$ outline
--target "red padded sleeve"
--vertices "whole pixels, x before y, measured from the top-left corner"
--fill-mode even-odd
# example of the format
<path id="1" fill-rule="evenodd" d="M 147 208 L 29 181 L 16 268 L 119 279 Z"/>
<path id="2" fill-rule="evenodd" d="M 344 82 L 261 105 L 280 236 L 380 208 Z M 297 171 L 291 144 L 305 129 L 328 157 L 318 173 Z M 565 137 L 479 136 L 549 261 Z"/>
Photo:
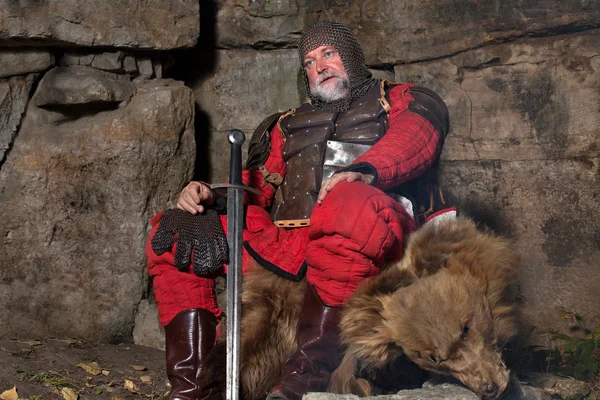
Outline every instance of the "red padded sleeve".
<path id="1" fill-rule="evenodd" d="M 411 84 L 402 84 L 391 89 L 389 93 L 391 108 L 389 114 L 389 120 L 390 126 L 385 135 L 363 155 L 355 160 L 353 164 L 367 163 L 374 167 L 377 173 L 377 179 L 373 186 L 385 190 L 417 177 L 431 167 L 437 157 L 440 150 L 440 134 L 431 123 L 421 116 L 411 112 L 408 108 L 409 103 L 413 100 L 410 91 Z"/>

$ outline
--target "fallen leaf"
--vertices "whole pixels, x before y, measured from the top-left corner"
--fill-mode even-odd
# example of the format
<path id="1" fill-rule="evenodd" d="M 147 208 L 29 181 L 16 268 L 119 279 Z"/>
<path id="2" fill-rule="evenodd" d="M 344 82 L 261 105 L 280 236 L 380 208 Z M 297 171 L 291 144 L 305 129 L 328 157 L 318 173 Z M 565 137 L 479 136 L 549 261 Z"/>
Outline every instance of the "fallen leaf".
<path id="1" fill-rule="evenodd" d="M 61 390 L 61 394 L 64 400 L 76 400 L 78 399 L 78 395 L 73 389 L 65 387 L 64 386 Z"/>
<path id="2" fill-rule="evenodd" d="M 133 393 L 139 393 L 139 390 L 134 383 L 130 380 L 127 380 L 127 378 L 124 382 L 124 388 L 130 392 Z"/>
<path id="3" fill-rule="evenodd" d="M 143 375 L 145 376 L 140 376 L 140 378 L 139 378 L 142 383 L 150 383 L 152 381 L 152 377 L 148 375 Z"/>
<path id="4" fill-rule="evenodd" d="M 75 365 L 83 369 L 88 373 L 92 375 L 98 375 L 102 372 L 102 368 L 99 366 L 97 362 L 93 362 L 86 364 L 82 363 Z"/>
<path id="5" fill-rule="evenodd" d="M 4 392 L 0 394 L 0 399 L 5 400 L 18 400 L 18 396 L 16 388 L 16 386 L 12 388 L 12 389 L 4 391 Z"/>
<path id="6" fill-rule="evenodd" d="M 121 397 L 117 395 L 113 395 L 111 398 L 111 400 L 122 400 L 122 398 Z"/>
<path id="7" fill-rule="evenodd" d="M 101 373 L 103 374 L 101 375 L 107 376 L 111 373 L 110 372 L 109 370 L 102 369 Z"/>
<path id="8" fill-rule="evenodd" d="M 25 342 L 20 342 L 22 343 L 29 344 L 27 345 L 34 346 L 40 345 L 43 344 L 39 341 L 27 341 Z"/>
<path id="9" fill-rule="evenodd" d="M 147 367 L 139 365 L 131 365 L 132 368 L 137 371 L 143 371 L 147 370 Z"/>

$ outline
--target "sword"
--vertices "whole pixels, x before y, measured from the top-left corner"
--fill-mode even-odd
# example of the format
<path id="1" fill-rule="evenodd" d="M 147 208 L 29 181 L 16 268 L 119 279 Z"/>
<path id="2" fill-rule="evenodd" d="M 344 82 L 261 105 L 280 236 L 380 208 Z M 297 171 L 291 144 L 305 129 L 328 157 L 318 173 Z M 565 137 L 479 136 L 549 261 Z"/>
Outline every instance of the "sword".
<path id="1" fill-rule="evenodd" d="M 230 161 L 230 178 L 228 184 L 211 185 L 211 188 L 227 188 L 227 216 L 229 259 L 227 278 L 227 335 L 226 400 L 239 400 L 239 376 L 241 321 L 242 264 L 242 235 L 244 223 L 243 207 L 244 189 L 261 194 L 258 190 L 242 185 L 242 145 L 246 138 L 242 131 L 235 129 L 229 132 L 228 139 L 231 146 Z"/>

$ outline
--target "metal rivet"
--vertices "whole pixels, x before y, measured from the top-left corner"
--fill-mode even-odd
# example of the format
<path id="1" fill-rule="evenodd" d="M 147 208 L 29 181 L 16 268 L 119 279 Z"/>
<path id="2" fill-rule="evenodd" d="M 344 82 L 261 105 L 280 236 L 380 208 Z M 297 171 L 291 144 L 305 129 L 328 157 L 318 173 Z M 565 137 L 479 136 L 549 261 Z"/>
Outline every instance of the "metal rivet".
<path id="1" fill-rule="evenodd" d="M 297 175 L 297 178 L 299 178 L 299 175 Z"/>
<path id="2" fill-rule="evenodd" d="M 314 170 L 314 167 L 312 167 L 311 170 Z"/>
<path id="3" fill-rule="evenodd" d="M 308 218 L 307 214 L 306 216 L 305 214 L 304 218 Z"/>
<path id="4" fill-rule="evenodd" d="M 306 130 L 306 132 L 309 132 L 309 130 Z"/>
<path id="5" fill-rule="evenodd" d="M 359 128 L 357 127 L 354 129 L 357 130 Z"/>
<path id="6" fill-rule="evenodd" d="M 381 123 L 377 123 L 377 126 L 381 125 L 379 124 Z"/>
<path id="7" fill-rule="evenodd" d="M 285 203 L 285 200 L 282 200 L 282 204 Z"/>
<path id="8" fill-rule="evenodd" d="M 300 152 L 298 156 L 301 157 L 301 153 Z"/>
<path id="9" fill-rule="evenodd" d="M 289 161 L 286 161 L 286 164 L 289 165 Z M 285 152 L 284 153 L 285 155 Z"/>
<path id="10" fill-rule="evenodd" d="M 292 116 L 295 116 L 295 114 L 292 114 Z"/>
<path id="11" fill-rule="evenodd" d="M 317 147 L 319 145 L 315 144 L 314 143 L 314 147 Z"/>
<path id="12" fill-rule="evenodd" d="M 357 118 L 353 118 L 353 121 L 357 120 L 355 119 Z"/>
<path id="13" fill-rule="evenodd" d="M 359 103 L 359 106 L 363 104 L 361 103 Z"/>
<path id="14" fill-rule="evenodd" d="M 312 120 L 308 120 L 309 124 L 311 121 Z"/>
<path id="15" fill-rule="evenodd" d="M 292 199 L 295 199 L 295 196 L 293 196 Z"/>
<path id="16" fill-rule="evenodd" d="M 283 154 L 285 155 L 286 153 L 284 150 Z"/>
<path id="17" fill-rule="evenodd" d="M 306 194 L 308 195 L 309 193 L 307 190 Z"/>

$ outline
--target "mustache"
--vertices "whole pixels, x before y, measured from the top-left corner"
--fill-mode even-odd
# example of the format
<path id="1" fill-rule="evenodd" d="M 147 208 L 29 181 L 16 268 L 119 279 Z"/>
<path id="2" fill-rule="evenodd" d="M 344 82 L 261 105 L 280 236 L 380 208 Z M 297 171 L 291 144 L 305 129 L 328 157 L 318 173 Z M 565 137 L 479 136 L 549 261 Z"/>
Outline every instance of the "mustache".
<path id="1" fill-rule="evenodd" d="M 316 84 L 318 85 L 322 83 L 325 80 L 332 77 L 335 77 L 339 79 L 343 80 L 342 76 L 336 72 L 334 71 L 327 71 L 322 73 L 317 77 Z"/>

